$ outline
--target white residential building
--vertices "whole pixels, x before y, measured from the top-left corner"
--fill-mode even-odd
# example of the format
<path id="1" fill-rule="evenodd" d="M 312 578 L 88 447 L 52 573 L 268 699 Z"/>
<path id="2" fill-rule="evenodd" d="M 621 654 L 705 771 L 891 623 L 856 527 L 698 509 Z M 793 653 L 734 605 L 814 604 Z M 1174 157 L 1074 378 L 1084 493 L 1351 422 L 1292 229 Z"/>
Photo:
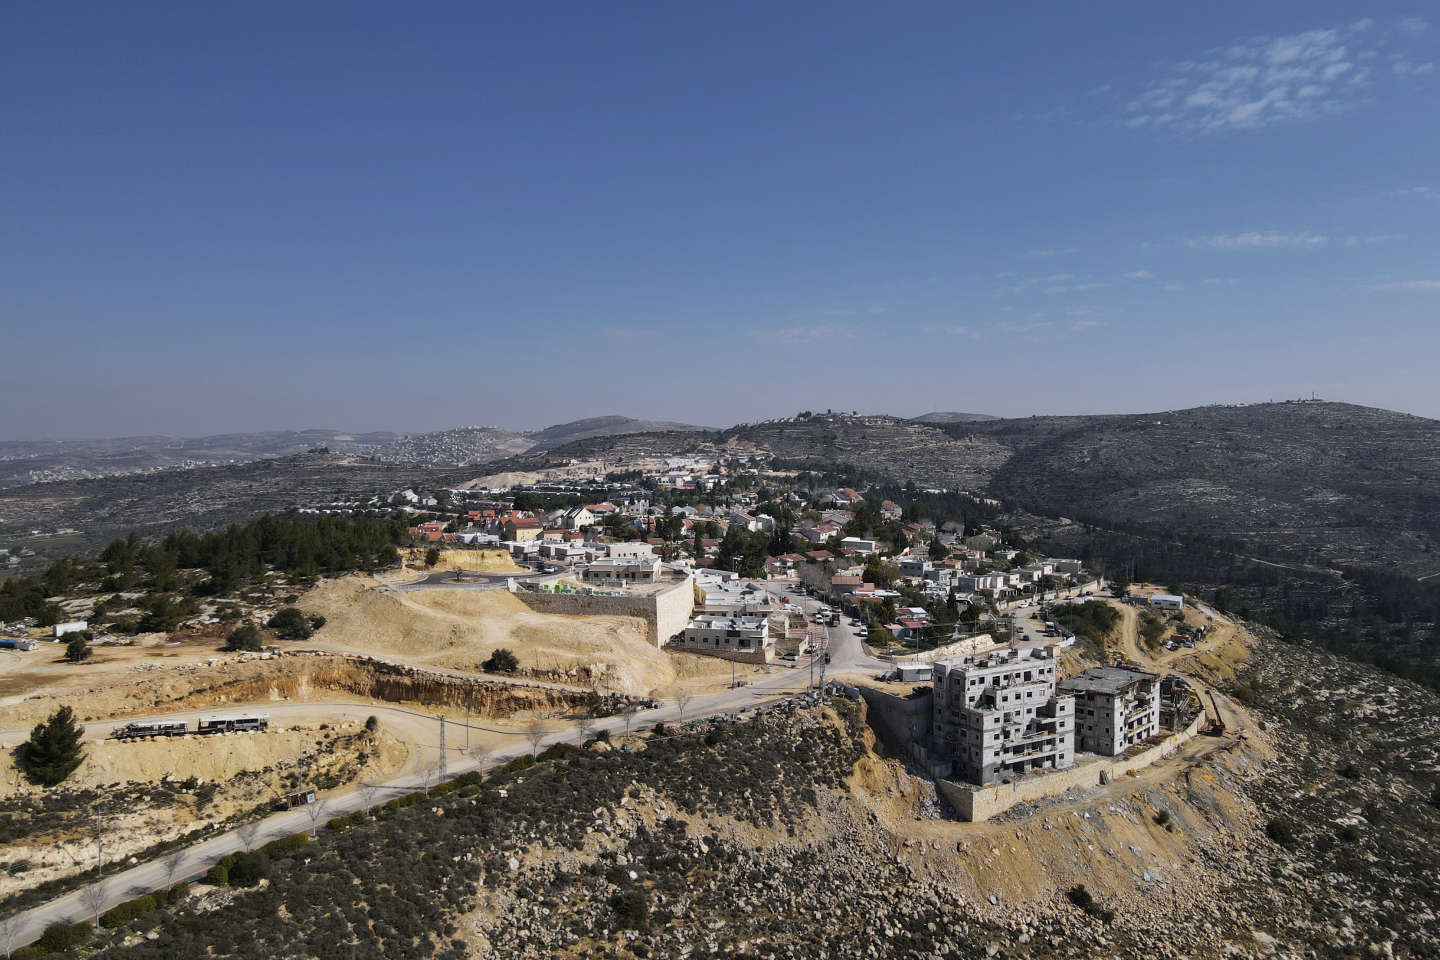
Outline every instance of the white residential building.
<path id="1" fill-rule="evenodd" d="M 1079 749 L 1107 756 L 1117 755 L 1155 735 L 1160 729 L 1159 675 L 1121 667 L 1096 667 L 1059 683 L 1060 691 L 1074 696 L 1076 741 Z"/>
<path id="2" fill-rule="evenodd" d="M 1066 768 L 1074 763 L 1074 697 L 1057 693 L 1058 665 L 1053 655 L 1042 647 L 1025 652 L 1003 648 L 985 654 L 937 661 L 934 665 L 933 739 L 935 756 L 953 762 L 956 776 L 973 783 L 990 784 L 1010 775 L 1032 770 Z"/>
<path id="3" fill-rule="evenodd" d="M 582 579 L 588 583 L 654 583 L 660 578 L 661 563 L 659 559 L 654 557 L 606 557 L 594 561 L 583 570 Z"/>
<path id="4" fill-rule="evenodd" d="M 732 616 L 703 614 L 694 618 L 681 634 L 681 643 L 684 648 L 701 652 L 735 653 L 763 655 L 774 646 L 769 634 L 769 621 L 767 616 Z"/>

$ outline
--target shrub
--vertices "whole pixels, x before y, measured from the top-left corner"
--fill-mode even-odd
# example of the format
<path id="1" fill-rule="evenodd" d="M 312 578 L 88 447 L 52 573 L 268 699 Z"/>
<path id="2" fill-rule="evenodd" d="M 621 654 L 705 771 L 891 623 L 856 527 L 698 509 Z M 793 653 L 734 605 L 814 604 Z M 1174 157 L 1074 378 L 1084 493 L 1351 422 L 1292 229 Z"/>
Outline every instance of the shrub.
<path id="1" fill-rule="evenodd" d="M 365 729 L 367 732 L 374 733 L 378 730 L 380 723 L 377 715 L 370 715 L 365 722 Z"/>
<path id="2" fill-rule="evenodd" d="M 298 608 L 291 606 L 280 609 L 271 619 L 267 625 L 284 639 L 293 640 L 301 640 L 308 639 L 313 632 L 310 622 Z"/>
<path id="3" fill-rule="evenodd" d="M 231 886 L 240 887 L 253 887 L 269 874 L 269 862 L 267 857 L 258 851 L 242 853 L 229 868 L 228 881 Z"/>
<path id="4" fill-rule="evenodd" d="M 1162 826 L 1169 824 L 1171 816 L 1168 810 L 1162 809 L 1155 814 L 1154 819 L 1156 823 Z"/>
<path id="5" fill-rule="evenodd" d="M 91 927 L 84 922 L 71 924 L 60 922 L 46 927 L 36 944 L 44 952 L 60 952 L 68 950 L 86 941 L 91 936 Z"/>
<path id="6" fill-rule="evenodd" d="M 482 669 L 488 672 L 506 673 L 513 672 L 518 669 L 519 665 L 518 659 L 513 652 L 505 648 L 498 648 L 492 652 L 490 657 L 482 663 Z"/>
<path id="7" fill-rule="evenodd" d="M 1361 837 L 1360 829 L 1353 825 L 1346 825 L 1339 830 L 1339 838 L 1346 843 L 1353 843 L 1358 841 Z"/>
<path id="8" fill-rule="evenodd" d="M 1114 911 L 1103 908 L 1096 902 L 1088 890 L 1081 884 L 1071 888 L 1067 893 L 1067 899 L 1078 908 L 1108 924 L 1114 920 Z"/>
<path id="9" fill-rule="evenodd" d="M 205 876 L 206 882 L 214 886 L 225 886 L 229 884 L 229 871 L 228 864 L 223 860 L 210 867 Z"/>
<path id="10" fill-rule="evenodd" d="M 611 906 L 615 913 L 620 928 L 642 931 L 648 928 L 649 902 L 642 890 L 633 887 L 615 894 L 611 899 Z"/>
<path id="11" fill-rule="evenodd" d="M 135 919 L 157 909 L 161 904 L 155 895 L 148 895 L 123 902 L 100 916 L 100 926 L 111 929 L 125 926 Z"/>
<path id="12" fill-rule="evenodd" d="M 263 636 L 257 627 L 252 624 L 243 624 L 235 629 L 228 635 L 225 646 L 225 650 L 236 651 L 261 651 L 263 644 Z"/>
<path id="13" fill-rule="evenodd" d="M 300 833 L 272 841 L 259 849 L 261 853 L 271 860 L 281 859 L 287 855 L 303 848 L 311 841 L 307 833 Z"/>
<path id="14" fill-rule="evenodd" d="M 1272 818 L 1266 825 L 1267 836 L 1274 842 L 1283 847 L 1290 847 L 1295 840 L 1293 828 L 1288 821 L 1278 818 Z"/>

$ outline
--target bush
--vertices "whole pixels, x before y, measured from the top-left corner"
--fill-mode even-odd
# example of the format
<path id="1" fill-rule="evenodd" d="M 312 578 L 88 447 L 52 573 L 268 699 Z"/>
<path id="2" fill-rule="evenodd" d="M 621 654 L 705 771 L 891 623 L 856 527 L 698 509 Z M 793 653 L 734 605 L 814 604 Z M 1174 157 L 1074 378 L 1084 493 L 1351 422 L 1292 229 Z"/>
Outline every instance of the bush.
<path id="1" fill-rule="evenodd" d="M 271 860 L 281 859 L 287 855 L 303 848 L 311 841 L 307 833 L 300 833 L 272 841 L 259 849 L 261 853 Z"/>
<path id="2" fill-rule="evenodd" d="M 1100 919 L 1107 924 L 1114 920 L 1114 911 L 1103 908 L 1096 902 L 1088 890 L 1081 884 L 1071 888 L 1066 895 L 1070 902 L 1080 909 L 1089 914 Z"/>
<path id="3" fill-rule="evenodd" d="M 269 862 L 267 857 L 259 851 L 240 854 L 228 870 L 228 881 L 231 886 L 240 887 L 253 887 L 269 874 Z"/>
<path id="4" fill-rule="evenodd" d="M 1359 841 L 1361 837 L 1361 832 L 1355 825 L 1346 825 L 1339 830 L 1339 837 L 1343 842 L 1352 843 Z"/>
<path id="5" fill-rule="evenodd" d="M 47 926 L 35 945 L 45 952 L 62 952 L 84 943 L 90 936 L 92 931 L 89 924 L 83 923 L 68 924 L 61 922 Z"/>
<path id="6" fill-rule="evenodd" d="M 1266 832 L 1269 839 L 1281 846 L 1289 848 L 1293 844 L 1295 839 L 1293 827 L 1288 821 L 1273 817 L 1266 825 Z"/>
<path id="7" fill-rule="evenodd" d="M 225 646 L 225 650 L 257 652 L 261 650 L 263 645 L 263 636 L 257 627 L 252 624 L 245 624 L 238 627 L 228 635 Z"/>
<path id="8" fill-rule="evenodd" d="M 205 875 L 206 882 L 214 886 L 225 886 L 229 884 L 229 866 L 223 859 L 210 868 Z"/>
<path id="9" fill-rule="evenodd" d="M 374 733 L 378 730 L 380 723 L 377 715 L 370 715 L 365 722 L 365 730 L 370 733 Z"/>
<path id="10" fill-rule="evenodd" d="M 1165 826 L 1169 824 L 1171 816 L 1168 810 L 1162 809 L 1155 814 L 1154 821 L 1161 826 Z"/>
<path id="11" fill-rule="evenodd" d="M 120 904 L 100 916 L 100 926 L 111 929 L 125 926 L 135 919 L 156 910 L 162 904 L 155 895 L 146 895 Z"/>
<path id="12" fill-rule="evenodd" d="M 492 652 L 491 656 L 482 663 L 482 669 L 488 672 L 507 673 L 513 672 L 519 668 L 518 658 L 509 650 L 505 648 L 499 648 Z"/>
<path id="13" fill-rule="evenodd" d="M 613 895 L 611 902 L 611 906 L 615 913 L 620 928 L 641 931 L 648 929 L 649 905 L 648 900 L 642 890 L 633 887 Z"/>
<path id="14" fill-rule="evenodd" d="M 308 639 L 313 632 L 310 622 L 298 608 L 292 606 L 282 608 L 270 620 L 267 625 L 284 639 L 293 640 L 301 640 Z"/>
<path id="15" fill-rule="evenodd" d="M 182 881 L 169 888 L 165 895 L 165 903 L 172 904 L 180 902 L 188 897 L 190 893 L 190 886 L 188 882 Z"/>

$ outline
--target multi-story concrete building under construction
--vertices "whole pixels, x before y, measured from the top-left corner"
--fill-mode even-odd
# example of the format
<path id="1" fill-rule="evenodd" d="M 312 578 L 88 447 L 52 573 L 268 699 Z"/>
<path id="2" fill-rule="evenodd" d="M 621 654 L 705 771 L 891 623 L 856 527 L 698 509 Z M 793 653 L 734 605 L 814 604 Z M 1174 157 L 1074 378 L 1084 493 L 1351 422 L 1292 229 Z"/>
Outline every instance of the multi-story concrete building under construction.
<path id="1" fill-rule="evenodd" d="M 1023 771 L 1063 768 L 1074 764 L 1074 697 L 1057 693 L 1058 664 L 1050 650 L 1038 648 L 1029 651 L 999 650 L 980 655 L 937 661 L 934 665 L 932 756 L 951 762 L 954 777 L 983 785 Z"/>
<path id="2" fill-rule="evenodd" d="M 1118 755 L 1155 735 L 1160 729 L 1159 675 L 1120 667 L 1097 667 L 1067 679 L 1058 685 L 1061 691 L 1075 697 L 1075 725 L 1077 746 L 1080 750 L 1108 756 Z"/>

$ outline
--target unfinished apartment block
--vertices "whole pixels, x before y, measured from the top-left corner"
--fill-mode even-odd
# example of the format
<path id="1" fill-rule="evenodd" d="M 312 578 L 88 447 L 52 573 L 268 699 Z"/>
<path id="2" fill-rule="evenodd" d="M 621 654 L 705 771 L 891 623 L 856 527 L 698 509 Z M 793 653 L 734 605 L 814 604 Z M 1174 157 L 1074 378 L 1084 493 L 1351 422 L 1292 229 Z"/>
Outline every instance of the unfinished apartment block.
<path id="1" fill-rule="evenodd" d="M 1067 679 L 1058 685 L 1061 692 L 1073 695 L 1075 703 L 1075 737 L 1078 750 L 1114 757 L 1155 735 L 1160 729 L 1159 675 L 1122 667 L 1097 667 Z"/>
<path id="2" fill-rule="evenodd" d="M 1073 764 L 1073 697 L 1057 694 L 1057 661 L 1047 648 L 1027 651 L 1001 650 L 985 654 L 938 661 L 934 664 L 932 741 L 936 758 L 951 761 L 953 776 L 975 784 L 988 784 L 1025 771 L 1062 768 Z"/>

